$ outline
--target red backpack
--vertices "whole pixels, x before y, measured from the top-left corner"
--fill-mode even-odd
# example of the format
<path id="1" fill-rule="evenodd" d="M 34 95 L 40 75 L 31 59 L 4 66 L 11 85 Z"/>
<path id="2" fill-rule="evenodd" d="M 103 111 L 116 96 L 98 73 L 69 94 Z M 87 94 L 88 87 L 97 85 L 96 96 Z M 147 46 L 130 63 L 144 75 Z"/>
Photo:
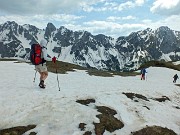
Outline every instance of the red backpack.
<path id="1" fill-rule="evenodd" d="M 42 54 L 42 47 L 38 44 L 32 44 L 31 46 L 30 59 L 31 63 L 34 65 L 38 65 L 42 63 L 41 52 Z"/>

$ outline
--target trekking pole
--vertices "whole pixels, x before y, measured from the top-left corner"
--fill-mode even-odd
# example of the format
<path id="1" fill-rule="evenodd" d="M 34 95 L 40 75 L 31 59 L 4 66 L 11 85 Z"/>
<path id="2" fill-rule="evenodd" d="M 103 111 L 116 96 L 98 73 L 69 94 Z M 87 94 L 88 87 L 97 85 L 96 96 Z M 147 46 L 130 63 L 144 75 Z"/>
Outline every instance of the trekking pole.
<path id="1" fill-rule="evenodd" d="M 57 79 L 59 91 L 60 91 L 59 78 L 58 79 L 57 67 L 56 69 Z"/>
<path id="2" fill-rule="evenodd" d="M 147 73 L 146 75 L 146 82 L 147 80 Z"/>
<path id="3" fill-rule="evenodd" d="M 32 82 L 35 82 L 37 71 L 38 70 L 36 70 L 34 78 L 34 81 Z"/>
<path id="4" fill-rule="evenodd" d="M 60 92 L 59 78 L 58 79 L 57 66 L 56 59 L 55 55 L 52 59 L 52 60 L 55 65 L 57 77 L 58 87 Z"/>

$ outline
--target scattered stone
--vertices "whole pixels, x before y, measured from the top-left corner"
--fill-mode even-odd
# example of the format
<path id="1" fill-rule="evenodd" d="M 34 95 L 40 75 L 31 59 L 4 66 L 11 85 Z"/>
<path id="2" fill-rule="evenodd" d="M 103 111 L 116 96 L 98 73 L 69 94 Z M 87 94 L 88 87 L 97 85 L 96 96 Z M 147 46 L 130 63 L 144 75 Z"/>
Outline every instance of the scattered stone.
<path id="1" fill-rule="evenodd" d="M 176 86 L 180 86 L 180 84 L 175 84 Z"/>
<path id="2" fill-rule="evenodd" d="M 82 135 L 92 135 L 92 132 L 91 131 L 87 131 Z"/>
<path id="3" fill-rule="evenodd" d="M 78 100 L 75 102 L 82 104 L 82 105 L 86 105 L 86 106 L 91 103 L 95 103 L 95 99 L 88 99 L 84 100 Z"/>
<path id="4" fill-rule="evenodd" d="M 150 108 L 146 106 L 142 106 L 148 109 L 149 111 L 150 109 Z"/>
<path id="5" fill-rule="evenodd" d="M 93 123 L 95 127 L 95 134 L 98 135 L 103 135 L 104 131 L 105 133 L 105 128 L 103 124 L 101 123 Z"/>
<path id="6" fill-rule="evenodd" d="M 28 135 L 36 135 L 38 133 L 34 132 L 32 132 Z"/>
<path id="7" fill-rule="evenodd" d="M 103 128 L 108 131 L 110 132 L 114 132 L 114 131 L 122 128 L 123 126 L 124 128 L 124 124 L 112 115 L 103 114 L 99 114 L 98 116 L 97 114 L 97 118 L 101 119 L 100 120 L 100 124 L 102 127 Z"/>
<path id="8" fill-rule="evenodd" d="M 162 98 L 156 98 L 152 99 L 160 102 L 165 102 L 167 100 L 171 101 L 170 100 L 168 97 L 164 96 L 160 97 Z"/>
<path id="9" fill-rule="evenodd" d="M 135 98 L 138 98 L 146 101 L 150 101 L 144 96 L 139 94 L 133 93 L 123 93 L 125 92 L 121 93 L 124 94 L 129 98 L 132 100 Z"/>
<path id="10" fill-rule="evenodd" d="M 140 102 L 138 100 L 134 100 L 134 102 Z"/>
<path id="11" fill-rule="evenodd" d="M 179 109 L 180 109 L 180 107 L 177 106 L 174 108 Z"/>
<path id="12" fill-rule="evenodd" d="M 85 129 L 86 124 L 85 123 L 81 123 L 80 122 L 79 127 L 81 130 L 82 131 L 86 130 Z"/>
<path id="13" fill-rule="evenodd" d="M 106 130 L 110 132 L 114 132 L 114 131 L 122 128 L 123 126 L 124 128 L 124 124 L 121 121 L 114 117 L 115 113 L 116 114 L 118 113 L 114 110 L 104 106 L 98 106 L 96 107 L 98 111 L 99 112 L 103 113 L 96 116 L 96 117 L 100 119 L 100 123 L 94 123 L 95 127 L 95 131 L 96 135 L 103 135 L 103 134 L 105 131 Z"/>
<path id="14" fill-rule="evenodd" d="M 105 106 L 96 106 L 98 112 L 103 113 L 101 114 L 114 115 L 118 113 L 116 111 Z"/>
<path id="15" fill-rule="evenodd" d="M 169 129 L 158 126 L 154 126 L 148 127 L 147 125 L 147 127 L 140 130 L 132 133 L 132 135 L 177 135 L 174 131 Z"/>

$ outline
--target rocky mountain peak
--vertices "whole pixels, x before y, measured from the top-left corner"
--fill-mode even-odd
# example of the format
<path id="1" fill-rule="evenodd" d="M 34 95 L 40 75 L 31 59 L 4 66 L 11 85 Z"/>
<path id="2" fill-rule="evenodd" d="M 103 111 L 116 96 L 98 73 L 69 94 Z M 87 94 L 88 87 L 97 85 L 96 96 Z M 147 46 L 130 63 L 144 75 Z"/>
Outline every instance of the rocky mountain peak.
<path id="1" fill-rule="evenodd" d="M 46 29 L 45 28 L 45 33 L 44 38 L 48 40 L 49 40 L 49 39 L 54 31 L 56 31 L 56 27 L 51 23 L 48 23 Z"/>
<path id="2" fill-rule="evenodd" d="M 39 29 L 32 25 L 27 24 L 22 26 L 17 24 L 16 22 L 7 22 L 0 25 L 0 57 L 20 57 L 26 59 L 29 57 L 30 45 L 39 42 L 44 37 L 48 42 L 49 49 L 48 52 L 50 56 L 56 56 L 60 54 L 60 60 L 76 64 L 83 66 L 106 70 L 114 70 L 118 71 L 127 70 L 132 70 L 136 69 L 144 62 L 151 60 L 166 60 L 164 61 L 179 60 L 180 58 L 180 32 L 172 30 L 165 26 L 163 26 L 155 30 L 148 28 L 144 30 L 133 32 L 128 36 L 121 36 L 116 39 L 102 34 L 94 35 L 87 31 L 82 30 L 80 31 L 73 31 L 68 29 L 63 26 L 56 28 L 52 23 L 48 23 L 46 29 Z"/>
<path id="3" fill-rule="evenodd" d="M 47 29 L 52 32 L 56 30 L 56 28 L 52 23 L 48 23 L 46 29 Z"/>

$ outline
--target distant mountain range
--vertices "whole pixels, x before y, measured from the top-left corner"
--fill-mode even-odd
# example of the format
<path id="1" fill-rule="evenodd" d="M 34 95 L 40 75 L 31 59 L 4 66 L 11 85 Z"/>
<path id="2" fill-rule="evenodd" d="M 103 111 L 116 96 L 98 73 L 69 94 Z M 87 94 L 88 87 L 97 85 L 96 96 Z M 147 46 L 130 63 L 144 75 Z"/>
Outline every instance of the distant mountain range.
<path id="1" fill-rule="evenodd" d="M 59 60 L 83 66 L 84 67 L 93 67 L 98 69 L 118 71 L 131 70 L 137 69 L 141 64 L 147 61 L 153 60 L 157 60 L 172 61 L 180 60 L 180 32 L 171 29 L 165 26 L 160 27 L 155 30 L 148 28 L 144 30 L 131 33 L 129 36 L 121 36 L 116 39 L 102 34 L 97 35 L 93 35 L 89 32 L 85 31 L 73 31 L 68 29 L 64 27 L 56 28 L 52 23 L 48 23 L 46 29 L 40 29 L 34 26 L 27 24 L 23 25 L 19 25 L 15 22 L 9 21 L 5 23 L 0 25 L 0 57 L 3 58 L 9 57 L 22 58 L 28 61 L 29 57 L 30 48 L 33 43 L 40 42 L 41 39 L 46 39 L 48 42 L 48 54 L 51 56 L 60 56 Z"/>

